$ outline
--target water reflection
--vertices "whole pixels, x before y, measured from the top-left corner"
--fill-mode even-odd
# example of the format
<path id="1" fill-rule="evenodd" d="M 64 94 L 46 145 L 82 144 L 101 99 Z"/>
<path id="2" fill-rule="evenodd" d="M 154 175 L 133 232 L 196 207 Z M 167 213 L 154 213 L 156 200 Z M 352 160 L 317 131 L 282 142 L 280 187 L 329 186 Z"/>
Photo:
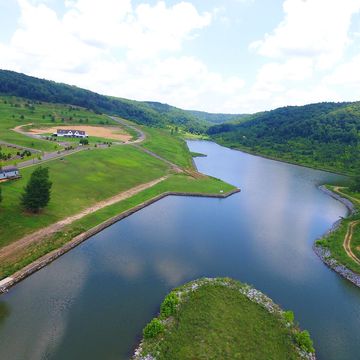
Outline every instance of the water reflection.
<path id="1" fill-rule="evenodd" d="M 8 303 L 1 301 L 0 302 L 0 326 L 6 319 L 10 314 L 10 307 Z"/>
<path id="2" fill-rule="evenodd" d="M 193 151 L 209 154 L 207 158 L 196 158 L 200 170 L 239 186 L 243 191 L 225 200 L 200 198 L 168 197 L 106 229 L 47 267 L 27 279 L 0 299 L 12 309 L 0 326 L 0 358 L 8 360 L 29 359 L 49 359 L 53 360 L 74 359 L 128 359 L 146 322 L 158 311 L 160 301 L 170 289 L 192 279 L 204 276 L 229 276 L 254 285 L 269 295 L 285 308 L 293 309 L 301 325 L 309 329 L 315 341 L 319 360 L 357 359 L 360 340 L 360 291 L 350 285 L 322 264 L 312 251 L 313 241 L 328 229 L 338 217 L 346 215 L 346 209 L 339 203 L 319 191 L 316 186 L 321 183 L 340 180 L 338 176 L 254 157 L 207 142 L 192 142 L 190 146 Z"/>

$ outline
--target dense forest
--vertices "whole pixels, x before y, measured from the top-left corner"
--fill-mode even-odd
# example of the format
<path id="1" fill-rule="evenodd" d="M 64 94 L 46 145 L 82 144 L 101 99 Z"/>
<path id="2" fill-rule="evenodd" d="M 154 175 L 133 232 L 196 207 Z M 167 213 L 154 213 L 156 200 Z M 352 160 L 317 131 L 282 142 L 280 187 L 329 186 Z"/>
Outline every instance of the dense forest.
<path id="1" fill-rule="evenodd" d="M 141 124 L 158 127 L 164 127 L 168 125 L 172 125 L 180 127 L 190 132 L 197 133 L 203 132 L 212 124 L 203 116 L 197 116 L 190 111 L 183 110 L 164 104 L 152 102 L 142 102 L 106 96 L 77 87 L 41 79 L 10 71 L 0 70 L 0 94 L 22 97 L 36 101 L 41 101 L 53 103 L 68 104 L 79 106 L 101 113 L 117 115 L 135 122 Z M 223 115 L 219 117 L 215 114 L 210 118 L 216 123 L 228 119 L 234 120 L 234 115 L 228 117 Z"/>
<path id="2" fill-rule="evenodd" d="M 207 132 L 214 140 L 231 147 L 244 149 L 256 153 L 292 162 L 348 173 L 354 173 L 357 164 L 360 160 L 360 102 L 353 103 L 322 103 L 303 106 L 289 106 L 270 111 L 255 114 L 242 118 L 242 122 L 216 125 L 209 128 Z"/>

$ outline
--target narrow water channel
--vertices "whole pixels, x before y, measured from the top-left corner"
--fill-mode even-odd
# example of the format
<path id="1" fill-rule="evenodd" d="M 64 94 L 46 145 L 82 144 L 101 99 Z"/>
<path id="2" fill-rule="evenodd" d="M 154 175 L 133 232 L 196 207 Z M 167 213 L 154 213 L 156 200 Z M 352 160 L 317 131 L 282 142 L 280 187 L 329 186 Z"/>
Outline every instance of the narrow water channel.
<path id="1" fill-rule="evenodd" d="M 320 183 L 341 181 L 340 176 L 273 161 L 231 150 L 210 142 L 190 141 L 189 146 L 192 151 L 208 154 L 207 158 L 197 158 L 196 162 L 200 171 L 223 179 L 240 187 L 243 191 L 227 199 L 169 197 L 142 210 L 98 234 L 69 253 L 16 286 L 7 294 L 0 297 L 0 359 L 19 360 L 59 359 L 64 360 L 129 359 L 136 345 L 143 327 L 157 311 L 161 300 L 171 288 L 198 277 L 228 276 L 253 285 L 270 296 L 285 309 L 292 309 L 301 325 L 310 330 L 320 360 L 354 360 L 360 358 L 360 290 L 327 268 L 312 251 L 313 241 L 326 231 L 341 216 L 345 216 L 347 212 L 343 205 L 317 190 Z"/>

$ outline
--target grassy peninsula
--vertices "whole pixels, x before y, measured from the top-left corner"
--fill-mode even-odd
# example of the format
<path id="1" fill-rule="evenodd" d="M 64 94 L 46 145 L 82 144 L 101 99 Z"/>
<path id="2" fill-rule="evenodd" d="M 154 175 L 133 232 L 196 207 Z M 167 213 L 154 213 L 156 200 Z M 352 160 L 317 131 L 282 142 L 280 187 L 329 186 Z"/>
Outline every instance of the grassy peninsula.
<path id="1" fill-rule="evenodd" d="M 316 241 L 316 247 L 329 251 L 325 253 L 325 260 L 330 260 L 329 265 L 335 269 L 338 265 L 342 265 L 354 272 L 355 274 L 359 274 L 359 280 L 360 278 L 360 192 L 351 192 L 349 188 L 345 188 L 334 186 L 328 186 L 328 189 L 341 197 L 349 200 L 354 206 L 353 214 L 346 218 L 341 220 L 338 228 L 328 234 L 323 239 Z M 355 257 L 354 260 L 345 249 L 345 243 L 347 239 L 350 250 Z M 332 258 L 336 262 L 331 262 Z"/>
<path id="2" fill-rule="evenodd" d="M 294 317 L 291 311 L 284 312 L 265 295 L 249 286 L 227 278 L 196 280 L 174 290 L 166 297 L 160 308 L 160 314 L 145 327 L 143 333 L 143 339 L 133 358 L 135 360 L 156 358 L 160 360 L 213 359 L 247 359 L 251 360 L 272 359 L 280 360 L 315 359 L 314 350 L 310 337 L 307 331 L 302 332 L 294 322 Z"/>

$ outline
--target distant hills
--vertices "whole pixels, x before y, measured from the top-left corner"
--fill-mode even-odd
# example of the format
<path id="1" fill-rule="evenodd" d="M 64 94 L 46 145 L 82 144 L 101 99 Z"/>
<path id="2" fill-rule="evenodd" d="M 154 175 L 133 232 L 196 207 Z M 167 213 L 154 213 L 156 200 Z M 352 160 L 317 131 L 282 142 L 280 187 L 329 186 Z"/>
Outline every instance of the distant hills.
<path id="1" fill-rule="evenodd" d="M 302 106 L 290 106 L 246 116 L 242 118 L 240 122 L 216 125 L 209 128 L 207 132 L 213 139 L 225 145 L 296 163 L 347 173 L 353 173 L 357 167 L 360 160 L 360 102 L 345 103 L 321 103 Z"/>
<path id="2" fill-rule="evenodd" d="M 158 127 L 164 127 L 170 124 L 180 127 L 190 132 L 204 132 L 210 125 L 227 121 L 232 121 L 242 117 L 237 115 L 215 114 L 209 114 L 204 112 L 188 111 L 184 110 L 168 105 L 155 102 L 143 102 L 101 95 L 97 93 L 74 86 L 37 78 L 11 71 L 4 70 L 0 70 L 0 94 L 21 97 L 36 101 L 40 101 L 63 104 L 69 104 L 83 107 L 99 113 L 105 113 L 113 115 L 117 115 L 135 122 L 139 124 Z"/>
<path id="3" fill-rule="evenodd" d="M 333 103 L 329 102 L 300 106 L 290 106 L 249 115 L 239 114 L 214 114 L 198 111 L 184 110 L 165 104 L 148 101 L 144 102 L 106 96 L 77 87 L 41 79 L 10 71 L 0 70 L 0 94 L 26 98 L 31 100 L 80 106 L 96 112 L 117 115 L 140 124 L 156 127 L 174 126 L 193 133 L 206 133 L 214 140 L 227 146 L 287 161 L 344 173 L 353 173 L 359 169 L 360 155 L 360 102 Z"/>

